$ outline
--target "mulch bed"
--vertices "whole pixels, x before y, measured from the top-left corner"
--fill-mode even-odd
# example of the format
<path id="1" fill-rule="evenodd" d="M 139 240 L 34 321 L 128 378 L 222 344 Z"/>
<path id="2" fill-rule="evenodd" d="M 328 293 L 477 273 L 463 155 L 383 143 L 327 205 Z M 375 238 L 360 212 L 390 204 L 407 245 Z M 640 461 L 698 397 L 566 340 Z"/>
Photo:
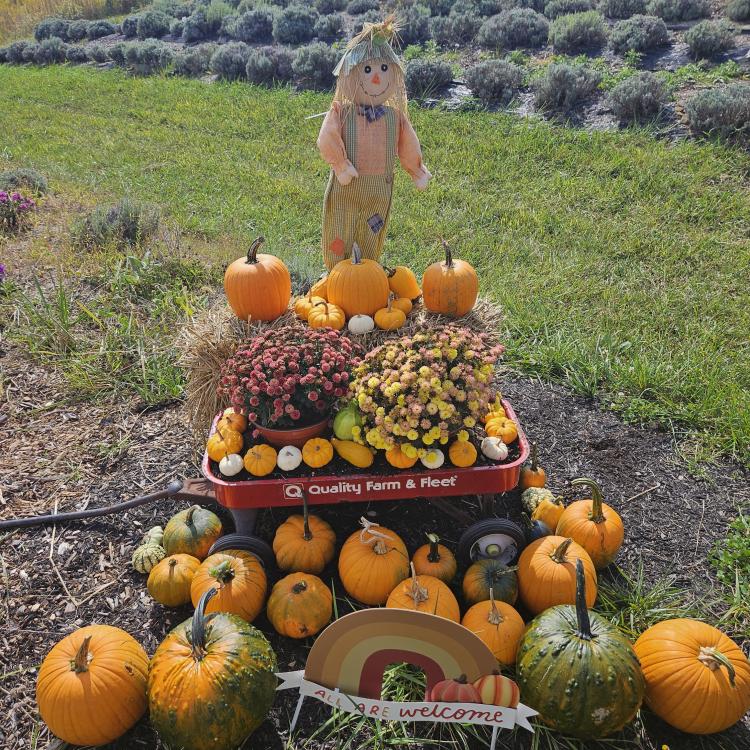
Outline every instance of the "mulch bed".
<path id="1" fill-rule="evenodd" d="M 692 478 L 674 451 L 670 434 L 625 424 L 590 400 L 575 397 L 562 387 L 507 373 L 502 376 L 503 393 L 511 400 L 529 437 L 539 442 L 541 462 L 547 470 L 552 488 L 562 488 L 573 476 L 590 476 L 601 482 L 607 498 L 623 516 L 627 537 L 617 563 L 633 574 L 642 563 L 648 582 L 675 573 L 679 585 L 703 598 L 717 586 L 705 558 L 713 543 L 723 538 L 738 506 L 750 504 L 748 472 L 730 463 L 707 468 L 706 479 Z M 168 611 L 148 598 L 144 579 L 131 569 L 130 556 L 146 528 L 164 521 L 186 503 L 164 501 L 125 513 L 61 527 L 19 530 L 0 536 L 0 573 L 4 584 L 0 600 L 0 674 L 14 673 L 0 682 L 0 746 L 7 750 L 30 748 L 36 713 L 34 697 L 35 670 L 52 644 L 76 627 L 95 622 L 114 624 L 131 632 L 151 654 L 167 632 L 190 615 L 189 607 Z M 20 349 L 6 343 L 0 351 L 5 377 L 5 398 L 0 409 L 0 442 L 3 446 L 0 518 L 109 504 L 164 485 L 174 476 L 198 476 L 197 457 L 192 452 L 187 416 L 181 404 L 143 413 L 128 403 L 96 404 L 68 403 L 63 383 L 52 372 L 28 362 Z M 440 504 L 419 500 L 315 507 L 315 511 L 335 526 L 341 542 L 357 528 L 360 515 L 398 531 L 411 551 L 424 542 L 424 532 L 435 530 L 454 549 L 463 527 Z M 750 728 L 746 721 L 714 740 L 686 737 L 645 713 L 646 727 L 627 737 L 643 748 L 750 748 Z M 284 748 L 295 695 L 280 692 L 270 718 L 242 747 L 255 749 Z M 311 642 L 279 638 L 262 615 L 255 623 L 268 636 L 278 656 L 280 670 L 301 669 Z M 111 747 L 119 750 L 162 747 L 146 720 Z M 309 700 L 300 723 L 300 738 L 308 736 L 328 715 L 328 709 Z M 267 540 L 289 511 L 275 508 L 261 514 L 257 533 Z M 483 517 L 476 498 L 455 498 L 450 505 L 467 521 Z M 497 515 L 519 516 L 517 493 L 496 498 Z M 499 747 L 530 748 L 530 738 L 520 736 Z M 321 578 L 335 581 L 338 594 L 344 593 L 332 567 Z M 43 725 L 38 747 L 53 746 Z M 607 747 L 634 746 L 622 742 Z"/>

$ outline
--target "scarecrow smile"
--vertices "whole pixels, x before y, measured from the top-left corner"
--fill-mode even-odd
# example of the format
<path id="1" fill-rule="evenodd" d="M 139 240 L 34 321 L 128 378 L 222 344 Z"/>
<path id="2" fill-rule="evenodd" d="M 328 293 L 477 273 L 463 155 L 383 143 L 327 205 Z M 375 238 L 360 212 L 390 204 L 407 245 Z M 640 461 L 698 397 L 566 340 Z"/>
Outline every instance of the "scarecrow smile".
<path id="1" fill-rule="evenodd" d="M 378 97 L 383 95 L 390 87 L 390 83 L 387 83 L 385 87 L 379 92 L 373 93 L 366 90 L 362 81 L 360 80 L 359 85 L 362 90 L 367 96 L 374 97 Z"/>

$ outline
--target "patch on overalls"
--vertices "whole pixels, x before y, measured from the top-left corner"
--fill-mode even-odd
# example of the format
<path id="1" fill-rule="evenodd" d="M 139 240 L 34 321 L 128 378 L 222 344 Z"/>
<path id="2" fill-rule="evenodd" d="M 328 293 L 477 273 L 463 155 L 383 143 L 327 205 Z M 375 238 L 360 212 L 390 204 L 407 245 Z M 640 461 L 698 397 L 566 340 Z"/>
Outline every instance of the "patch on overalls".
<path id="1" fill-rule="evenodd" d="M 373 233 L 376 234 L 383 228 L 385 223 L 383 219 L 379 213 L 374 213 L 367 221 L 368 225 Z"/>
<path id="2" fill-rule="evenodd" d="M 334 255 L 339 256 L 343 256 L 345 249 L 345 244 L 342 239 L 337 237 L 331 242 L 330 246 L 330 250 Z"/>

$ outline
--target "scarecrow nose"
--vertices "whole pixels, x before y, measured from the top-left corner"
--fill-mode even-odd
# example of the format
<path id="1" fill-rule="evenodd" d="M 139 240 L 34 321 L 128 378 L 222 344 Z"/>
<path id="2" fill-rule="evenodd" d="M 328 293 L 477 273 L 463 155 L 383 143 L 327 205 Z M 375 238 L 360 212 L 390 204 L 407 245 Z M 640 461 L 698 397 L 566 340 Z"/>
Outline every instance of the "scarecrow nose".
<path id="1" fill-rule="evenodd" d="M 371 82 L 376 85 L 379 85 L 381 81 L 379 76 L 376 72 L 375 75 L 372 77 Z"/>

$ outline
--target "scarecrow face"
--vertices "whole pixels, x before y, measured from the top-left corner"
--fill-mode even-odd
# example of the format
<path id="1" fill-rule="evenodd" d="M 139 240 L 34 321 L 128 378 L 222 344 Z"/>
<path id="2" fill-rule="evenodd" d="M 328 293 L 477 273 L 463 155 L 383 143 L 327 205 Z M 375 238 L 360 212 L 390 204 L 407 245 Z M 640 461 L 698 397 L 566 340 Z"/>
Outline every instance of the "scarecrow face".
<path id="1" fill-rule="evenodd" d="M 375 58 L 359 64 L 350 75 L 352 81 L 356 87 L 352 97 L 357 104 L 374 106 L 384 103 L 392 96 L 395 83 L 394 69 L 395 65 L 391 62 L 382 58 Z"/>

